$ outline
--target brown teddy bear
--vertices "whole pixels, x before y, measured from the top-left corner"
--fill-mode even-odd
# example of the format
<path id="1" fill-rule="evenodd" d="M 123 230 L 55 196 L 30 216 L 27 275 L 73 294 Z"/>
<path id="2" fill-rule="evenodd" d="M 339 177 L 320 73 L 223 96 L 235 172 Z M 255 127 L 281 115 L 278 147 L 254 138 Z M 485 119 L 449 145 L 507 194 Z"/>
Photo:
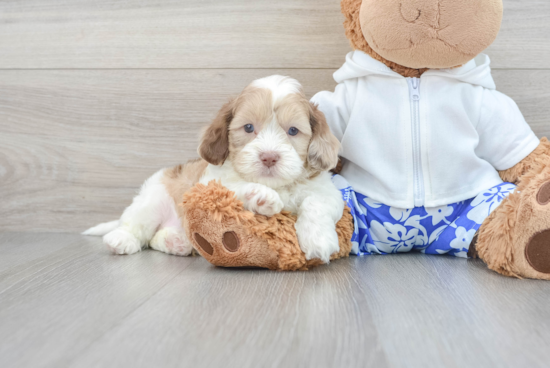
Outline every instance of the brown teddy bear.
<path id="1" fill-rule="evenodd" d="M 184 225 L 188 238 L 192 240 L 199 253 L 214 265 L 225 267 L 256 267 L 287 271 L 306 270 L 322 263 L 319 259 L 307 260 L 299 245 L 294 227 L 297 217 L 285 211 L 270 217 L 257 215 L 243 209 L 243 203 L 234 198 L 234 193 L 217 182 L 211 182 L 207 185 L 198 184 L 185 194 L 183 203 Z M 353 229 L 353 221 L 348 208 L 345 208 L 342 219 L 335 225 L 339 240 L 340 251 L 331 255 L 331 260 L 349 256 L 351 248 L 351 240 Z"/>
<path id="2" fill-rule="evenodd" d="M 354 50 L 346 59 L 346 63 L 335 75 L 338 85 L 334 92 L 321 92 L 312 99 L 325 114 L 332 131 L 341 141 L 343 146 L 341 179 L 345 178 L 348 193 L 362 201 L 361 207 L 348 200 L 355 223 L 355 230 L 351 226 L 351 215 L 347 211 L 338 227 L 341 249 L 333 258 L 345 256 L 351 250 L 356 254 L 389 253 L 415 250 L 436 254 L 446 253 L 481 258 L 490 268 L 504 275 L 522 278 L 550 279 L 550 144 L 546 138 L 537 140 L 513 101 L 496 91 L 491 77 L 488 57 L 480 53 L 495 40 L 502 20 L 502 0 L 467 1 L 462 0 L 342 0 L 346 34 Z M 269 219 L 246 212 L 224 187 L 212 183 L 208 187 L 198 186 L 186 194 L 184 199 L 185 227 L 197 250 L 213 264 L 221 266 L 252 266 L 286 270 L 300 270 L 318 264 L 315 260 L 306 261 L 297 244 L 293 226 L 295 218 L 286 212 Z M 386 207 L 396 223 L 378 222 L 359 212 L 369 206 L 370 213 Z M 432 249 L 431 244 L 441 240 L 448 229 L 458 235 L 442 249 Z M 420 222 L 426 220 L 443 223 L 428 236 Z M 504 184 L 515 188 L 489 202 L 483 198 L 501 189 Z M 357 238 L 359 227 L 373 229 L 363 239 Z M 456 226 L 460 220 L 469 225 Z"/>

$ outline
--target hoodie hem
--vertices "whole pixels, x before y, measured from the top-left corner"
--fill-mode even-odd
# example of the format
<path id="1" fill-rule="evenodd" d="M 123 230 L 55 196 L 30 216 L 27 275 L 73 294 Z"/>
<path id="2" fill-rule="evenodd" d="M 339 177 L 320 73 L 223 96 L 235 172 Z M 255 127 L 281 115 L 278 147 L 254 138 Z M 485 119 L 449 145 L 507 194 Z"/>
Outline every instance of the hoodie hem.
<path id="1" fill-rule="evenodd" d="M 457 203 L 474 198 L 481 193 L 504 182 L 499 179 L 491 179 L 483 182 L 472 189 L 465 192 L 455 193 L 440 198 L 428 199 L 425 201 L 424 208 L 433 208 Z M 350 182 L 350 184 L 353 190 L 375 201 L 390 207 L 402 209 L 411 209 L 415 208 L 412 196 L 408 199 L 394 199 L 391 195 L 378 193 L 372 191 L 360 185 L 355 185 Z"/>

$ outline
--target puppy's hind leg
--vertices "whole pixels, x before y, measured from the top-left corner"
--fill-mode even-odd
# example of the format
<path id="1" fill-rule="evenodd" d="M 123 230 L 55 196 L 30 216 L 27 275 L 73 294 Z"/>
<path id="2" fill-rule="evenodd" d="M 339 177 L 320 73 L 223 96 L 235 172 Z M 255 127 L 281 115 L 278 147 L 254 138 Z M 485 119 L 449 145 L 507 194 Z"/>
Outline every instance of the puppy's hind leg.
<path id="1" fill-rule="evenodd" d="M 161 170 L 145 181 L 141 188 L 139 193 L 133 200 L 132 204 L 125 209 L 119 221 L 119 226 L 112 231 L 106 234 L 103 238 L 103 242 L 110 248 L 113 253 L 120 254 L 133 254 L 140 251 L 147 246 L 159 227 L 163 222 L 165 216 L 164 209 L 168 206 L 173 204 L 173 200 L 168 194 L 164 185 L 161 181 L 164 170 Z"/>
<path id="2" fill-rule="evenodd" d="M 162 208 L 162 222 L 149 244 L 151 248 L 166 253 L 181 256 L 187 256 L 191 254 L 193 248 L 191 243 L 188 239 L 182 226 L 174 201 L 171 199 L 168 201 L 164 201 Z"/>
<path id="3" fill-rule="evenodd" d="M 188 256 L 192 253 L 193 247 L 191 243 L 188 239 L 182 227 L 170 227 L 164 227 L 157 231 L 150 243 L 150 247 L 156 250 L 169 254 L 180 256 Z"/>

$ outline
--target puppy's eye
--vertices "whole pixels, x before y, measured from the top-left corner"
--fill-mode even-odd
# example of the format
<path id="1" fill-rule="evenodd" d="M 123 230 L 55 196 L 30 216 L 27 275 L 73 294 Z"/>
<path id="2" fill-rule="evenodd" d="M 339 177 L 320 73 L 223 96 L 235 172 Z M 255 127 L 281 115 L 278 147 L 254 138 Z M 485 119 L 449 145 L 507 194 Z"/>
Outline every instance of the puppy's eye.
<path id="1" fill-rule="evenodd" d="M 254 131 L 254 126 L 252 124 L 248 124 L 244 126 L 245 132 L 249 133 L 253 133 Z"/>
<path id="2" fill-rule="evenodd" d="M 296 127 L 292 127 L 288 130 L 288 134 L 291 136 L 296 136 L 299 132 L 299 131 Z"/>

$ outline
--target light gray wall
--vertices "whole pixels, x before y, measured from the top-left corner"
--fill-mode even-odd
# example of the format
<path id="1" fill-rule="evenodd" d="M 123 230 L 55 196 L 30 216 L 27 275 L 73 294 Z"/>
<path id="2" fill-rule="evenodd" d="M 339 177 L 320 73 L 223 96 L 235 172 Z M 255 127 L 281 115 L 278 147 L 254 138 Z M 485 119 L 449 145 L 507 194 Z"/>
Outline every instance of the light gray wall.
<path id="1" fill-rule="evenodd" d="M 160 168 L 182 162 L 196 156 L 197 134 L 228 97 L 236 94 L 253 79 L 276 73 L 289 75 L 301 80 L 309 96 L 319 90 L 335 88 L 332 73 L 342 64 L 349 47 L 344 34 L 338 0 L 181 0 L 177 1 L 163 0 L 2 0 L 0 6 L 0 230 L 27 231 L 81 231 L 90 225 L 118 217 L 143 180 Z M 539 136 L 550 135 L 550 2 L 546 0 L 505 0 L 505 19 L 498 39 L 488 52 L 492 59 L 498 88 L 514 98 Z"/>

